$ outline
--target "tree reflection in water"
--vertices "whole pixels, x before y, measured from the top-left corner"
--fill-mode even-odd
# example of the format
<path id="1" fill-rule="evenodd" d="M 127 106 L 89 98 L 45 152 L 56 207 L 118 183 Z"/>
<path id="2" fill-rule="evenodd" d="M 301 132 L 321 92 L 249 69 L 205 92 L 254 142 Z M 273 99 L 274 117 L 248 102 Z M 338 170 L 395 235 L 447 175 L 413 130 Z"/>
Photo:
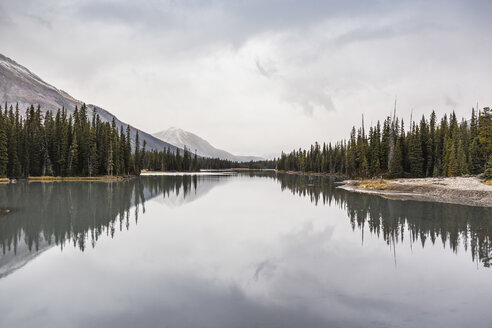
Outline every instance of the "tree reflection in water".
<path id="1" fill-rule="evenodd" d="M 0 208 L 11 208 L 12 212 L 0 217 L 0 242 L 3 255 L 16 252 L 19 244 L 27 245 L 28 251 L 36 251 L 48 245 L 59 245 L 62 249 L 68 242 L 83 251 L 89 245 L 94 248 L 101 235 L 114 236 L 118 230 L 129 229 L 132 222 L 138 223 L 138 214 L 145 211 L 145 202 L 157 196 L 168 198 L 179 196 L 185 199 L 202 196 L 213 186 L 218 185 L 225 180 L 236 179 L 230 176 L 186 176 L 151 176 L 120 182 L 107 183 L 99 182 L 29 183 L 0 186 Z M 346 210 L 353 230 L 367 231 L 385 240 L 390 247 L 403 242 L 408 238 L 410 243 L 418 243 L 425 247 L 426 243 L 441 243 L 456 253 L 460 247 L 471 253 L 473 261 L 477 261 L 490 268 L 492 253 L 492 209 L 440 203 L 392 200 L 377 196 L 348 192 L 337 188 L 333 180 L 323 177 L 281 174 L 249 173 L 240 176 L 272 179 L 280 183 L 281 191 L 289 191 L 296 195 L 307 197 L 316 205 L 336 206 Z"/>
<path id="2" fill-rule="evenodd" d="M 280 182 L 282 190 L 288 189 L 294 194 L 309 198 L 316 206 L 320 203 L 331 206 L 335 205 L 346 210 L 353 230 L 358 229 L 364 231 L 367 226 L 370 233 L 384 239 L 389 246 L 403 242 L 407 231 L 411 243 L 420 243 L 423 248 L 428 241 L 434 244 L 439 240 L 445 247 L 449 247 L 453 252 L 457 252 L 460 246 L 466 251 L 470 250 L 473 261 L 478 260 L 486 267 L 490 267 L 492 255 L 492 208 L 466 206 L 460 205 L 430 202 L 393 200 L 373 195 L 350 192 L 336 188 L 336 183 L 331 179 L 323 177 L 280 174 L 275 177 Z"/>

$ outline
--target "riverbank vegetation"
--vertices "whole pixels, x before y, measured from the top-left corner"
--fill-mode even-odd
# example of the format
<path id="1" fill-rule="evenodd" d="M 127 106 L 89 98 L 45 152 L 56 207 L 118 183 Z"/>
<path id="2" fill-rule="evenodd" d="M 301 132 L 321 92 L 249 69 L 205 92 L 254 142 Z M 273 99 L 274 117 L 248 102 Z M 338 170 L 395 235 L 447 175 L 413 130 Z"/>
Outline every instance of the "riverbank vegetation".
<path id="1" fill-rule="evenodd" d="M 111 179 L 116 176 L 138 175 L 143 168 L 165 168 L 169 170 L 181 171 L 200 170 L 196 155 L 193 157 L 187 149 L 182 152 L 161 151 L 146 151 L 146 145 L 145 140 L 141 148 L 139 139 L 138 130 L 133 143 L 130 133 L 130 126 L 118 128 L 114 119 L 111 123 L 102 121 L 95 109 L 91 118 L 88 117 L 87 107 L 84 103 L 80 108 L 75 108 L 73 115 L 62 109 L 54 113 L 48 110 L 44 115 L 39 106 L 35 109 L 33 105 L 26 110 L 25 118 L 20 115 L 18 106 L 14 107 L 6 104 L 0 110 L 0 178 L 27 178 L 46 181 L 68 177 L 76 177 L 80 180 L 85 177 L 96 177 L 106 179 Z"/>
<path id="2" fill-rule="evenodd" d="M 40 107 L 35 108 L 32 104 L 26 111 L 25 117 L 20 115 L 18 106 L 5 104 L 0 110 L 0 178 L 28 178 L 41 181 L 60 179 L 67 177 L 99 177 L 107 179 L 117 176 L 139 175 L 142 169 L 153 171 L 198 171 L 202 168 L 211 169 L 238 168 L 247 168 L 254 169 L 275 168 L 275 161 L 263 161 L 242 163 L 212 158 L 199 158 L 197 154 L 193 154 L 185 147 L 182 151 L 161 150 L 146 150 L 146 143 L 140 144 L 138 130 L 133 142 L 129 126 L 118 128 L 114 119 L 111 123 L 102 121 L 96 111 L 89 118 L 85 103 L 71 115 L 64 108 L 55 113 L 48 111 L 43 114 Z"/>
<path id="3" fill-rule="evenodd" d="M 0 107 L 0 177 L 19 178 L 26 178 L 31 176 L 46 177 L 44 176 L 63 177 L 69 176 L 88 177 L 105 175 L 109 176 L 139 174 L 141 167 L 141 152 L 139 148 L 138 135 L 136 145 L 132 148 L 129 125 L 125 132 L 122 126 L 119 130 L 113 118 L 112 123 L 102 121 L 95 109 L 91 119 L 88 118 L 87 108 L 85 104 L 75 110 L 73 114 L 68 114 L 64 108 L 55 113 L 48 111 L 43 115 L 40 106 L 36 109 L 32 106 L 26 110 L 25 117 L 20 116 L 18 106 L 14 109 L 12 105 Z"/>
<path id="4" fill-rule="evenodd" d="M 240 162 L 220 159 L 218 158 L 201 158 L 200 161 L 201 168 L 206 169 L 249 169 L 253 170 L 268 169 L 275 169 L 277 164 L 276 160 L 264 160 L 260 161 Z"/>
<path id="5" fill-rule="evenodd" d="M 192 155 L 190 151 L 185 146 L 181 155 L 180 152 L 173 152 L 169 149 L 162 151 L 153 150 L 144 152 L 142 162 L 142 168 L 148 171 L 200 171 L 200 164 L 196 153 Z"/>
<path id="6" fill-rule="evenodd" d="M 276 160 L 268 160 L 244 162 L 239 162 L 215 158 L 198 157 L 196 153 L 192 155 L 186 147 L 184 149 L 183 155 L 173 153 L 169 150 L 160 152 L 154 151 L 149 151 L 145 153 L 143 161 L 143 168 L 147 171 L 159 171 L 163 172 L 176 171 L 198 171 L 201 169 L 215 170 L 232 169 L 252 169 L 256 170 L 261 169 L 276 169 Z"/>
<path id="7" fill-rule="evenodd" d="M 382 124 L 378 121 L 376 125 L 370 127 L 367 134 L 363 122 L 359 129 L 353 128 L 349 139 L 321 145 L 316 143 L 307 150 L 295 150 L 288 154 L 282 153 L 277 166 L 278 170 L 338 174 L 353 178 L 384 177 L 388 178 L 413 177 L 427 177 L 456 176 L 485 173 L 485 178 L 492 179 L 492 110 L 487 107 L 477 113 L 473 108 L 470 121 L 462 119 L 459 123 L 454 111 L 449 117 L 445 115 L 439 121 L 434 111 L 428 120 L 424 115 L 419 122 L 411 122 L 408 130 L 406 130 L 404 121 L 395 116 L 386 118 Z"/>

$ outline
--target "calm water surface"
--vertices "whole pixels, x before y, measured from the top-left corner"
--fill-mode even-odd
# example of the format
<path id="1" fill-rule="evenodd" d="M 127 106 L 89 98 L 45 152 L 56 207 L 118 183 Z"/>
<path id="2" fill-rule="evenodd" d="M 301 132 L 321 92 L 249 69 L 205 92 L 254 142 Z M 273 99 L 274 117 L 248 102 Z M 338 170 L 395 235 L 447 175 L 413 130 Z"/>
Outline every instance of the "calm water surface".
<path id="1" fill-rule="evenodd" d="M 92 182 L 40 183 L 0 185 L 0 208 L 9 208 L 13 211 L 0 217 L 0 327 L 323 327 L 492 327 L 492 209 L 423 202 L 389 200 L 376 196 L 351 193 L 339 189 L 327 178 L 264 174 L 210 175 L 199 176 L 147 176 L 131 181 L 112 183 Z"/>

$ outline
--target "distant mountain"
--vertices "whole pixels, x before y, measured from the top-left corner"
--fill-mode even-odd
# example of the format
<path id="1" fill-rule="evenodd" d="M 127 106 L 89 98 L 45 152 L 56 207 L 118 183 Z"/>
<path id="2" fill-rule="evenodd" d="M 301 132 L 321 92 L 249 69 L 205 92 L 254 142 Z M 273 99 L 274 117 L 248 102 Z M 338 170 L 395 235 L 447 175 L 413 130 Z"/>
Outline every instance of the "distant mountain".
<path id="1" fill-rule="evenodd" d="M 69 113 L 73 113 L 76 105 L 80 108 L 82 102 L 75 99 L 64 91 L 58 89 L 47 83 L 24 67 L 4 55 L 0 54 L 0 104 L 3 106 L 5 102 L 14 105 L 18 102 L 21 115 L 25 115 L 25 111 L 31 104 L 35 106 L 40 105 L 43 112 L 50 110 L 55 111 L 60 108 L 64 107 Z M 146 139 L 147 145 L 147 149 L 154 149 L 161 150 L 169 148 L 174 152 L 177 148 L 173 145 L 169 144 L 138 129 L 141 142 Z M 114 116 L 118 128 L 122 125 L 126 128 L 126 123 L 122 122 L 109 112 L 101 108 L 88 104 L 88 117 L 92 117 L 92 113 L 95 108 L 103 121 L 111 122 Z M 131 133 L 132 141 L 134 144 L 137 129 L 131 126 Z"/>
<path id="2" fill-rule="evenodd" d="M 240 162 L 245 162 L 261 160 L 264 158 L 253 156 L 240 156 L 234 155 L 224 150 L 218 149 L 213 146 L 206 140 L 192 133 L 179 128 L 171 127 L 169 129 L 152 134 L 161 140 L 181 148 L 187 147 L 192 153 L 196 150 L 198 155 L 204 157 L 217 158 Z"/>

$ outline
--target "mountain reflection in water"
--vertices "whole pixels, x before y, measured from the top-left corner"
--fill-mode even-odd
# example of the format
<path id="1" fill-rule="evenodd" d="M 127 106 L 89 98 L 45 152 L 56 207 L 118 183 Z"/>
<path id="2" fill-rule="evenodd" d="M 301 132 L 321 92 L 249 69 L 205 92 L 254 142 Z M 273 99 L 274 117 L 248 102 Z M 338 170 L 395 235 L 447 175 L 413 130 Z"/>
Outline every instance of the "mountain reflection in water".
<path id="1" fill-rule="evenodd" d="M 212 189 L 238 177 L 229 175 L 218 175 L 198 176 L 185 175 L 181 176 L 148 176 L 121 182 L 86 182 L 22 183 L 0 186 L 0 208 L 10 208 L 11 212 L 0 217 L 0 278 L 13 272 L 27 263 L 39 253 L 55 245 L 65 248 L 69 244 L 83 251 L 89 246 L 94 248 L 102 235 L 113 236 L 118 232 L 138 223 L 140 212 L 145 213 L 145 202 L 154 199 L 171 207 L 183 206 L 205 195 Z M 352 230 L 361 232 L 362 243 L 366 232 L 383 239 L 394 249 L 396 243 L 407 242 L 424 246 L 428 243 L 442 243 L 444 247 L 456 252 L 461 248 L 470 253 L 472 261 L 476 261 L 489 268 L 492 255 L 492 209 L 440 203 L 392 200 L 377 196 L 349 192 L 338 189 L 332 180 L 324 177 L 263 173 L 239 174 L 255 178 L 272 179 L 278 182 L 282 191 L 309 198 L 314 205 L 336 206 L 346 210 Z"/>

